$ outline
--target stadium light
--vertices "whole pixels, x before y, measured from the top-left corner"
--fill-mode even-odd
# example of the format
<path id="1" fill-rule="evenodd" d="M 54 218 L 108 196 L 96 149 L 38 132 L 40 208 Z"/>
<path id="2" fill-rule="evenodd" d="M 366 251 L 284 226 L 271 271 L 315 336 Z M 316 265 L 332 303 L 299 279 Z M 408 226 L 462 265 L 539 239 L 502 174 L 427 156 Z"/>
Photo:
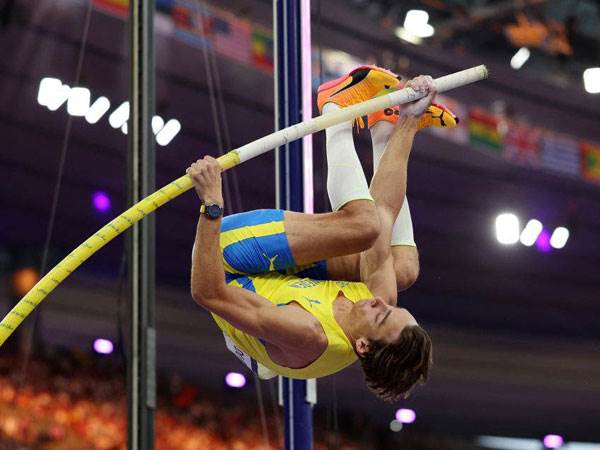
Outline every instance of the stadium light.
<path id="1" fill-rule="evenodd" d="M 520 225 L 518 217 L 511 213 L 504 213 L 497 216 L 495 221 L 496 235 L 498 242 L 504 245 L 513 245 L 519 241 L 520 231 Z"/>
<path id="2" fill-rule="evenodd" d="M 239 389 L 243 388 L 246 384 L 246 379 L 244 375 L 240 373 L 234 372 L 230 372 L 226 374 L 225 379 L 225 384 L 230 387 Z"/>
<path id="3" fill-rule="evenodd" d="M 425 38 L 433 36 L 435 31 L 433 26 L 428 23 L 429 17 L 428 13 L 423 10 L 409 10 L 406 15 L 403 26 L 405 30 L 416 36 L 420 38 Z"/>
<path id="4" fill-rule="evenodd" d="M 90 100 L 91 94 L 88 88 L 81 87 L 74 87 L 70 89 L 67 105 L 67 111 L 70 115 L 78 117 L 82 117 L 86 115 L 90 107 Z"/>
<path id="5" fill-rule="evenodd" d="M 156 136 L 164 126 L 165 123 L 163 118 L 161 116 L 155 115 L 152 119 L 151 124 L 153 131 L 153 132 Z"/>
<path id="6" fill-rule="evenodd" d="M 179 121 L 175 119 L 170 119 L 164 126 L 156 136 L 156 141 L 159 145 L 164 146 L 168 145 L 174 137 L 178 134 L 181 129 L 181 125 Z"/>
<path id="7" fill-rule="evenodd" d="M 538 251 L 545 253 L 549 252 L 551 251 L 550 238 L 550 234 L 547 229 L 543 229 L 540 233 L 537 239 L 535 244 Z"/>
<path id="8" fill-rule="evenodd" d="M 404 424 L 410 424 L 416 421 L 416 414 L 414 410 L 405 408 L 402 408 L 397 410 L 395 416 L 396 420 Z"/>
<path id="9" fill-rule="evenodd" d="M 542 223 L 536 219 L 530 219 L 521 233 L 520 238 L 520 242 L 524 245 L 529 247 L 534 244 L 543 228 Z"/>
<path id="10" fill-rule="evenodd" d="M 570 234 L 568 229 L 564 227 L 557 227 L 553 232 L 550 238 L 550 244 L 553 248 L 557 249 L 561 249 L 565 246 Z"/>
<path id="11" fill-rule="evenodd" d="M 391 431 L 396 432 L 398 432 L 402 430 L 403 426 L 402 422 L 399 421 L 395 419 L 391 421 L 389 426 Z"/>
<path id="12" fill-rule="evenodd" d="M 100 191 L 96 191 L 92 196 L 92 202 L 95 209 L 100 212 L 104 213 L 110 211 L 111 204 L 110 197 L 104 192 Z"/>
<path id="13" fill-rule="evenodd" d="M 101 338 L 99 338 L 94 341 L 93 346 L 95 352 L 101 354 L 107 355 L 112 353 L 114 349 L 114 345 L 113 344 L 110 340 Z"/>
<path id="14" fill-rule="evenodd" d="M 540 441 L 536 439 L 515 438 L 511 437 L 491 436 L 480 436 L 476 439 L 476 443 L 480 446 L 490 448 L 497 450 L 541 450 L 542 446 Z"/>
<path id="15" fill-rule="evenodd" d="M 590 68 L 586 69 L 583 73 L 584 86 L 586 91 L 591 94 L 595 94 L 600 93 L 600 67 Z"/>
<path id="16" fill-rule="evenodd" d="M 91 124 L 97 123 L 104 114 L 109 110 L 110 106 L 110 102 L 105 96 L 101 96 L 91 105 L 85 116 L 86 121 Z"/>
<path id="17" fill-rule="evenodd" d="M 564 440 L 562 436 L 554 434 L 549 434 L 544 437 L 543 442 L 544 446 L 547 448 L 551 449 L 555 449 L 559 448 L 564 444 Z"/>
<path id="18" fill-rule="evenodd" d="M 65 101 L 69 98 L 69 94 L 71 89 L 68 85 L 62 84 L 55 93 L 53 93 L 48 102 L 46 106 L 47 106 L 50 111 L 55 111 L 59 109 Z"/>
<path id="19" fill-rule="evenodd" d="M 124 123 L 126 123 L 129 118 L 130 112 L 130 106 L 128 101 L 125 101 L 114 111 L 110 114 L 109 119 L 109 123 L 113 128 L 117 129 L 122 127 Z"/>
<path id="20" fill-rule="evenodd" d="M 529 58 L 530 57 L 530 53 L 529 49 L 525 47 L 521 47 L 515 54 L 511 59 L 510 64 L 513 69 L 518 70 L 522 67 Z"/>
<path id="21" fill-rule="evenodd" d="M 45 77 L 40 82 L 38 92 L 37 100 L 39 104 L 43 106 L 47 106 L 51 103 L 53 98 L 57 95 L 63 83 L 58 78 Z"/>

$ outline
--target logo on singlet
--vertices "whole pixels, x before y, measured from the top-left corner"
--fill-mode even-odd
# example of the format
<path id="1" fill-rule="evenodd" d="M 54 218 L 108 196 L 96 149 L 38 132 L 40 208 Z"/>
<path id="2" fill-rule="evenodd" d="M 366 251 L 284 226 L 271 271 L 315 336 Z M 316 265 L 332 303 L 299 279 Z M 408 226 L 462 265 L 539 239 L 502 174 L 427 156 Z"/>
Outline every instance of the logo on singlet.
<path id="1" fill-rule="evenodd" d="M 307 278 L 302 279 L 289 284 L 290 287 L 297 288 L 308 288 L 313 287 L 318 285 L 319 283 L 318 281 Z"/>

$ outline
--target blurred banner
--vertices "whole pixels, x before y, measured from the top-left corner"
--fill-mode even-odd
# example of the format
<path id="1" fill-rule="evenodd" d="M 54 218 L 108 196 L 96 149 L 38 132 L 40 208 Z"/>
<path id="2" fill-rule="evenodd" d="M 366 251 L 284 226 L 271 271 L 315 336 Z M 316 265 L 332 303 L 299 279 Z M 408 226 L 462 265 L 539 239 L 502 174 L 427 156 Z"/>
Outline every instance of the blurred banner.
<path id="1" fill-rule="evenodd" d="M 485 108 L 465 105 L 447 96 L 439 95 L 437 101 L 449 107 L 460 119 L 459 126 L 452 130 L 429 128 L 428 132 L 461 145 L 469 144 L 478 149 L 498 155 L 515 164 L 600 184 L 600 143 L 583 142 L 577 138 L 536 127 L 521 119 L 515 119 L 494 113 Z M 156 0 L 157 11 L 173 21 L 175 29 L 175 37 L 193 46 L 205 46 L 224 56 L 270 74 L 273 70 L 273 39 L 271 30 L 242 19 L 227 11 L 192 0 Z M 321 83 L 340 76 L 360 65 L 374 63 L 374 61 L 365 61 L 343 51 L 325 48 L 314 48 L 313 53 L 313 71 L 314 89 Z M 128 15 L 129 0 L 93 0 L 94 7 L 98 10 L 126 20 Z"/>

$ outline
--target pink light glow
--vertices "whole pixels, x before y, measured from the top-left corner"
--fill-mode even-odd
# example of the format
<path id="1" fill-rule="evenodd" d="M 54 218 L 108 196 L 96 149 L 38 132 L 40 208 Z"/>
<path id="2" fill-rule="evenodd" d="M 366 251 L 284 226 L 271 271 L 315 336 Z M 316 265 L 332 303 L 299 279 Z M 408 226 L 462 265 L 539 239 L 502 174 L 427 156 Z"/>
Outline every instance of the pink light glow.
<path id="1" fill-rule="evenodd" d="M 302 121 L 306 121 L 312 117 L 312 69 L 311 46 L 311 23 L 310 0 L 301 0 L 301 54 L 302 64 L 301 68 L 302 84 Z M 313 154 L 312 135 L 309 134 L 303 138 L 303 192 L 304 212 L 309 213 L 314 213 L 313 160 Z"/>
<path id="2" fill-rule="evenodd" d="M 558 448 L 562 446 L 564 442 L 564 440 L 562 436 L 553 434 L 549 434 L 544 437 L 543 442 L 545 447 L 547 448 L 554 449 Z"/>
<path id="3" fill-rule="evenodd" d="M 398 421 L 404 424 L 409 424 L 415 422 L 416 418 L 416 414 L 414 410 L 410 409 L 402 408 L 398 410 L 397 411 L 395 416 Z"/>
<path id="4" fill-rule="evenodd" d="M 104 192 L 100 191 L 96 191 L 92 197 L 92 201 L 95 209 L 99 211 L 104 213 L 109 211 L 111 206 L 111 202 L 109 196 Z"/>
<path id="5" fill-rule="evenodd" d="M 94 341 L 93 346 L 94 349 L 97 353 L 102 354 L 110 354 L 113 352 L 114 348 L 113 344 L 110 340 L 99 338 Z"/>
<path id="6" fill-rule="evenodd" d="M 535 243 L 537 250 L 544 253 L 547 253 L 551 251 L 550 238 L 550 234 L 548 230 L 544 228 L 540 233 Z"/>
<path id="7" fill-rule="evenodd" d="M 225 382 L 227 386 L 234 388 L 240 388 L 244 387 L 246 383 L 246 379 L 244 375 L 239 373 L 234 372 L 230 372 L 226 374 L 225 378 Z"/>

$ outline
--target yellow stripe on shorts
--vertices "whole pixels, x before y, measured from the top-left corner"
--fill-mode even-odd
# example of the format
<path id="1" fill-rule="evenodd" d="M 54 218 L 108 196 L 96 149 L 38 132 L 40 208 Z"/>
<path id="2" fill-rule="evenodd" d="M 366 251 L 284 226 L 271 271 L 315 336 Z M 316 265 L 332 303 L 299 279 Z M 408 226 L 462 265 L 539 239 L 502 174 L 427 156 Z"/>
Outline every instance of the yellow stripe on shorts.
<path id="1" fill-rule="evenodd" d="M 284 233 L 284 225 L 283 221 L 273 222 L 256 225 L 247 226 L 220 233 L 220 245 L 222 249 L 224 249 L 229 246 L 243 240 L 251 238 L 256 238 Z"/>

